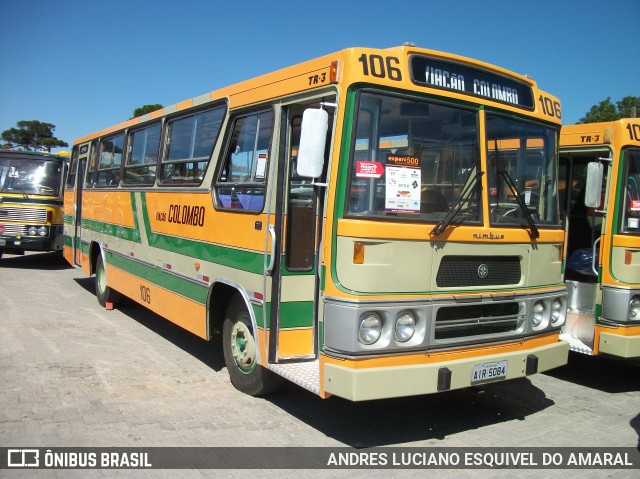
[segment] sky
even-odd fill
[[[640,96],[639,28],[640,0],[385,0],[241,0],[0,0],[0,132],[13,127],[21,120],[35,120],[55,124],[54,136],[72,145],[73,140],[130,118],[135,108],[148,104],[172,105],[222,87],[348,47],[386,48],[412,42],[417,46],[475,58],[532,77],[541,89],[561,99],[563,124],[577,123],[594,105],[610,96],[614,103],[626,96]]]

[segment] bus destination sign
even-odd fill
[[[461,64],[418,55],[414,55],[410,58],[411,76],[414,83],[429,87],[461,92],[509,104],[528,109],[533,109],[534,105],[533,92],[529,85],[488,71]]]

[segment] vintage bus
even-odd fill
[[[26,251],[63,251],[63,189],[68,161],[68,154],[51,154],[42,152],[3,150],[0,154],[0,259],[4,253],[15,254],[22,254]]]
[[[572,350],[592,355],[604,354],[625,358],[640,357],[640,119],[623,119],[613,122],[562,126],[560,148],[560,181],[561,203],[567,226],[567,238],[565,275],[568,292],[569,309],[562,337],[570,342]]]
[[[405,45],[388,49],[350,48],[197,97],[78,139],[74,144],[65,200],[65,256],[73,265],[94,276],[99,303],[112,307],[125,295],[206,340],[220,332],[225,360],[233,386],[251,395],[267,394],[287,379],[323,397],[334,395],[356,401],[431,393],[530,375],[566,364],[569,344],[558,339],[568,306],[561,268],[565,234],[560,222],[557,153],[562,111],[558,99],[539,90],[532,79],[470,58]]]

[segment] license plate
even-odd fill
[[[471,382],[474,383],[502,379],[506,379],[508,361],[504,360],[493,362],[480,364],[473,366]]]

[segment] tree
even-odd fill
[[[55,125],[34,120],[30,121],[17,121],[17,128],[12,128],[2,132],[2,139],[6,141],[10,147],[21,147],[27,150],[45,150],[49,152],[55,147],[68,147],[67,143],[58,139],[53,136],[53,132],[55,129]]]
[[[634,117],[633,108],[635,108],[635,116],[640,115],[640,97],[627,96],[617,103],[617,107],[621,118],[629,118]]]
[[[612,121],[622,118],[626,118],[633,117],[633,107],[636,107],[636,116],[640,111],[640,97],[627,96],[625,97],[614,105],[609,97],[598,104],[591,107],[590,111],[584,117],[579,120],[579,123],[590,123]]]
[[[141,107],[137,108],[133,111],[133,118],[141,116],[149,113],[163,108],[163,105],[159,104],[149,104]]]

